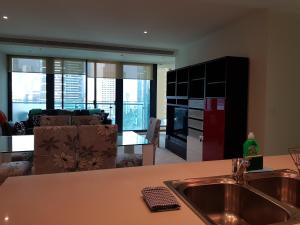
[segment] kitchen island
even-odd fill
[[[168,180],[225,175],[231,173],[231,160],[221,160],[219,161],[212,161],[151,166],[79,172],[29,176],[8,178],[0,187],[0,224],[19,225],[97,225],[101,224],[106,225],[151,225],[155,224],[160,225],[172,224],[173,225],[200,225],[204,223],[195,213],[178,198],[177,198],[181,204],[181,210],[163,212],[151,213],[148,209],[141,196],[141,189],[147,186],[159,186],[164,185],[164,181]],[[289,155],[280,156],[264,157],[264,164],[265,168],[280,169],[288,168],[294,170],[296,169]]]

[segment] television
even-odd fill
[[[187,140],[188,124],[188,110],[187,108],[175,107],[174,110],[174,124],[173,135],[181,139]]]

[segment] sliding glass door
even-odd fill
[[[123,130],[147,130],[150,116],[150,80],[142,80],[124,79],[123,82]]]
[[[107,113],[113,124],[118,124],[120,129],[127,130],[147,130],[150,116],[150,86],[152,78],[152,65],[146,64],[90,61],[75,59],[45,58],[35,58],[11,57],[10,65],[11,81],[11,90],[12,94],[11,105],[12,112],[9,116],[15,121],[26,120],[28,113],[31,109],[63,109],[70,110],[93,109],[99,109]]]
[[[55,81],[54,90],[55,104],[55,109],[65,109],[69,110],[84,109],[86,108],[86,82],[85,61],[77,60],[79,61],[73,60],[61,60],[59,59],[54,61]]]
[[[148,127],[150,116],[150,80],[152,77],[152,67],[148,65],[134,64],[125,64],[123,67],[123,126],[123,130],[146,130]]]
[[[29,110],[35,108],[46,109],[46,78],[45,67],[46,63],[44,59],[37,59],[17,58],[12,59],[11,68],[12,104],[12,121],[21,121],[26,120]]]
[[[116,107],[115,109],[116,89],[116,79],[104,78],[97,78],[96,81],[96,107],[103,110],[108,113],[109,113],[109,116],[112,121],[112,123],[115,123],[115,115]]]

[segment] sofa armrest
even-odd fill
[[[13,135],[13,131],[14,123],[12,122],[6,122],[8,123],[4,123],[0,124],[1,130],[0,134],[4,136],[9,136]]]

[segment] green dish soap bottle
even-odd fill
[[[257,156],[259,152],[259,147],[255,139],[255,136],[253,132],[250,132],[248,135],[248,139],[244,142],[243,147],[243,154],[244,158],[246,158],[252,156]]]

